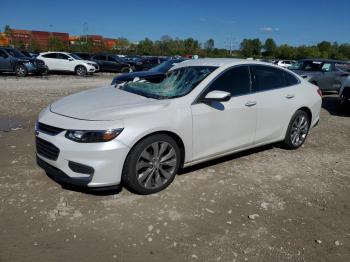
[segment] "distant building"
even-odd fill
[[[67,33],[63,32],[55,32],[28,30],[15,29],[11,29],[11,33],[8,37],[5,33],[0,33],[0,46],[23,46],[23,48],[29,48],[30,46],[35,44],[43,50],[47,50],[49,46],[50,39],[58,39],[67,47],[80,43],[84,41],[91,41],[96,51],[103,49],[101,48],[111,49],[115,49],[117,44],[117,40],[110,38],[105,38],[101,35],[89,35],[75,36],[71,36]]]

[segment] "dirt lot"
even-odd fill
[[[184,170],[166,191],[150,196],[137,196],[125,190],[99,195],[63,188],[48,178],[43,171],[36,166],[33,141],[33,126],[39,111],[57,98],[85,89],[110,84],[112,74],[83,78],[72,76],[50,76],[42,78],[31,77],[19,79],[11,76],[0,76],[0,197],[0,261],[249,261],[350,261],[350,116],[340,115],[336,109],[336,96],[325,96],[320,125],[312,130],[305,145],[297,151],[287,151],[275,146],[268,146],[224,158]]]

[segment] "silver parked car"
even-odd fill
[[[343,77],[347,77],[349,73],[343,70],[345,67],[349,67],[350,63],[342,61],[334,60],[310,59],[304,59],[299,61],[291,67],[289,69],[293,71],[303,77],[303,78],[316,85],[323,91],[335,91],[339,92],[341,85]]]

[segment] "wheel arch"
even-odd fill
[[[180,168],[181,167],[183,167],[185,160],[185,153],[186,155],[185,145],[182,138],[176,133],[172,131],[166,130],[157,130],[159,131],[154,131],[150,133],[144,135],[140,137],[131,145],[128,155],[135,146],[140,142],[146,138],[154,135],[161,134],[167,135],[174,139],[177,144],[179,147],[181,154]]]
[[[301,107],[295,111],[297,111],[300,110],[305,112],[308,116],[310,121],[310,125],[312,122],[312,111],[306,106],[302,106],[304,107]]]
[[[74,67],[74,72],[76,72],[77,68],[81,66],[85,68],[87,71],[87,67],[86,66],[82,64],[79,64]]]

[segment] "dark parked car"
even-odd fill
[[[335,60],[317,59],[304,59],[299,61],[288,69],[290,69],[301,76],[305,79],[314,84],[318,86],[323,91],[335,91],[339,92],[341,85],[341,78],[349,74],[343,70],[344,65],[349,65],[349,63],[342,61]]]
[[[34,58],[28,57],[21,53],[19,50],[11,48],[0,48],[0,72],[14,72],[18,76],[25,76],[30,73],[31,74],[42,74],[47,73],[48,69],[44,62],[44,61]]]
[[[164,58],[154,57],[143,57],[136,61],[135,66],[136,71],[139,71],[148,70],[160,64],[166,60]]]
[[[130,73],[122,74],[117,76],[113,79],[111,84],[114,85],[128,81],[132,81],[133,79],[137,77],[141,79],[144,79],[150,82],[157,83],[161,82],[165,77],[166,76],[166,72],[175,64],[184,61],[184,59],[171,59],[173,60],[166,61],[155,67],[147,71],[132,72]]]
[[[105,72],[122,72],[124,73],[132,71],[130,65],[123,60],[118,57],[118,56],[110,54],[97,54],[93,56],[92,56],[90,60],[94,61],[99,65],[100,71]]]
[[[75,52],[74,54],[83,59],[84,60],[91,60],[92,54],[83,52]]]

